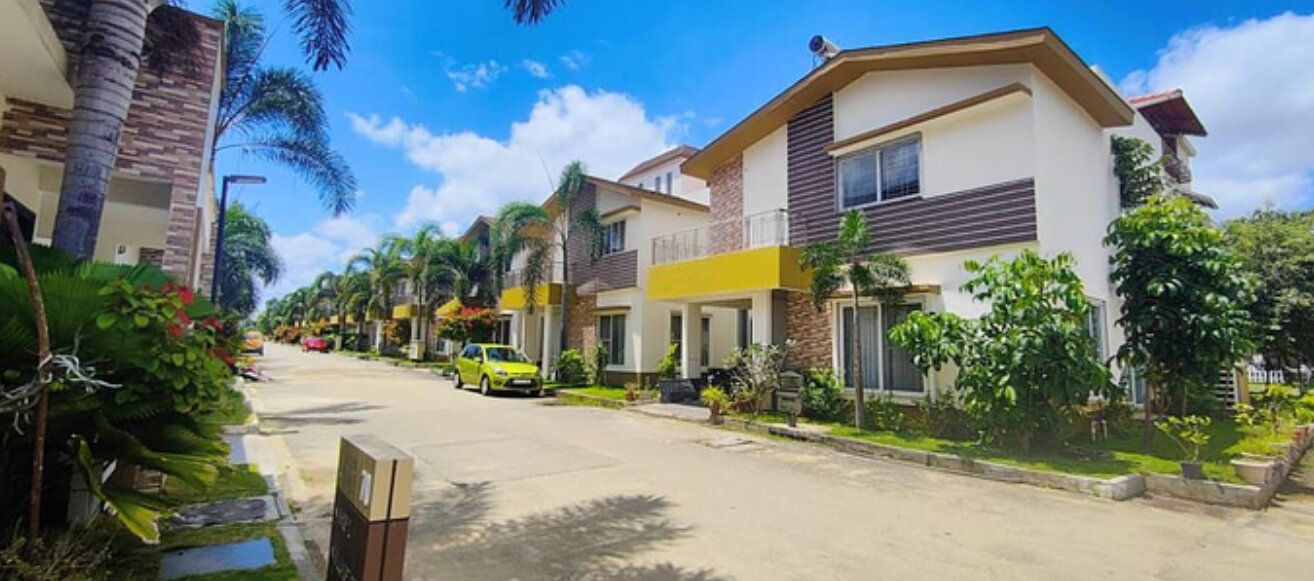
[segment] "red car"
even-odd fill
[[[323,337],[315,336],[308,336],[302,340],[301,347],[303,352],[316,351],[326,353],[329,351],[326,341]]]

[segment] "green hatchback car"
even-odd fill
[[[481,394],[489,395],[494,391],[512,391],[542,395],[543,389],[539,366],[514,347],[495,344],[470,344],[458,356],[455,363],[456,372],[455,387],[462,390],[466,385],[477,385]]]

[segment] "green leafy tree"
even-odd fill
[[[1251,299],[1243,270],[1225,245],[1223,234],[1198,207],[1182,197],[1153,196],[1143,205],[1126,212],[1111,224],[1104,243],[1113,249],[1111,277],[1123,302],[1118,323],[1125,332],[1125,342],[1117,356],[1127,364],[1144,371],[1146,379],[1146,443],[1152,435],[1150,418],[1158,392],[1167,402],[1174,398],[1185,416],[1194,397],[1209,398],[1220,373],[1251,353],[1250,326],[1246,309]]]
[[[1093,337],[1086,327],[1090,306],[1071,256],[1063,253],[1051,261],[1028,249],[1010,262],[995,257],[984,264],[969,260],[963,267],[974,276],[961,287],[976,300],[991,306],[978,320],[967,320],[948,312],[911,312],[907,321],[890,330],[891,341],[913,354],[913,361],[924,373],[952,362],[958,369],[954,390],[960,395],[966,411],[987,441],[1014,443],[1027,450],[1038,436],[1057,433],[1067,425],[1072,407],[1086,403],[1089,392],[1110,393],[1111,375],[1099,358]]]
[[[1161,192],[1164,188],[1163,161],[1155,159],[1153,146],[1141,139],[1114,135],[1110,141],[1115,164],[1114,171],[1119,180],[1121,205],[1125,208],[1136,207],[1145,202],[1148,198]]]
[[[897,303],[906,287],[910,284],[909,268],[905,260],[893,254],[870,251],[871,242],[865,216],[860,211],[850,210],[842,216],[838,238],[834,241],[812,243],[804,249],[802,265],[811,270],[810,296],[814,306],[819,312],[823,310],[827,301],[847,284],[854,291],[852,295],[853,317],[850,336],[852,357],[846,363],[851,366],[854,391],[854,426],[861,428],[863,424],[865,383],[861,361],[862,348],[859,309],[860,298],[873,297],[883,304]]]
[[[282,274],[282,263],[271,243],[271,232],[267,223],[247,210],[241,203],[235,203],[228,210],[224,238],[224,266],[219,283],[219,307],[231,310],[244,317],[250,315],[258,306],[261,287],[275,283]]]
[[[1238,261],[1242,271],[1253,284],[1254,299],[1250,304],[1249,313],[1257,329],[1257,346],[1267,366],[1295,370],[1303,366],[1314,366],[1314,211],[1285,211],[1269,208],[1257,210],[1249,216],[1235,219],[1225,223],[1226,244]]]

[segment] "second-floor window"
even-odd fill
[[[662,192],[662,176],[659,175],[655,177],[655,191]]]
[[[625,250],[625,220],[604,225],[602,230],[601,249],[600,254],[605,256],[611,254],[621,252]]]
[[[848,208],[920,194],[920,137],[912,137],[856,152],[840,159],[838,177],[841,209]]]
[[[666,194],[673,194],[673,172],[666,172]]]

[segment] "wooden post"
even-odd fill
[[[30,298],[33,305],[38,343],[38,362],[35,380],[39,382],[34,421],[33,461],[29,496],[28,539],[34,543],[40,531],[42,485],[44,476],[44,458],[48,411],[47,384],[51,359],[49,333],[43,297],[32,261],[17,218],[17,210],[4,193],[5,171],[0,167],[0,198],[3,202],[3,216],[10,233],[20,267],[26,279]]]

